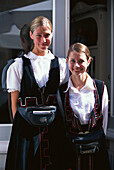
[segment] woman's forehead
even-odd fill
[[[69,57],[86,57],[85,53],[81,51],[79,52],[75,51],[71,51],[69,55]]]
[[[35,30],[34,32],[51,32],[50,28],[46,26],[38,26]]]

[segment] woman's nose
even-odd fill
[[[42,36],[41,38],[41,42],[46,42],[46,38]]]
[[[75,66],[75,67],[79,67],[79,65],[76,61]]]

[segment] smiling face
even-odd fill
[[[71,51],[69,54],[67,61],[69,68],[70,72],[71,70],[72,76],[81,76],[86,73],[87,67],[89,66],[90,62],[89,58],[87,61],[87,57],[84,52]]]
[[[45,55],[47,53],[48,49],[51,44],[52,37],[52,33],[50,29],[48,27],[44,26],[39,26],[34,30],[33,34],[31,31],[30,33],[30,37],[33,39],[34,43],[34,47],[33,52],[37,54],[38,55]]]

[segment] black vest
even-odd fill
[[[92,110],[88,125],[86,130],[90,132],[92,132],[98,130],[102,128],[103,116],[101,112],[102,106],[102,98],[104,87],[104,82],[95,79],[94,82],[95,89],[94,93],[95,101],[94,109]],[[60,93],[64,110],[65,115],[64,118],[65,126],[68,132],[71,133],[76,133],[76,134],[83,131],[82,125],[81,124],[79,120],[79,119],[74,116],[74,113],[70,105],[69,96],[69,92],[68,92],[65,94],[64,92],[66,88],[67,84],[66,85],[66,86],[64,85],[60,87]]]
[[[30,60],[27,57],[26,59],[23,55],[22,60],[23,58],[23,74],[22,78],[20,94],[19,99],[20,106],[22,105],[26,107],[29,106],[33,106],[41,104],[51,105],[52,104],[56,104],[56,96],[57,90],[59,86],[60,79],[60,75],[58,59],[56,56],[52,61],[51,59],[51,64],[49,74],[49,79],[46,84],[46,87],[44,87],[40,88],[36,82],[32,68]]]

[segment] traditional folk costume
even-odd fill
[[[63,106],[63,108],[65,115],[63,115],[64,122],[66,130],[66,141],[65,145],[66,149],[64,149],[65,151],[65,169],[72,170],[108,170],[110,169],[107,149],[105,136],[107,127],[108,115],[108,96],[106,86],[102,83],[104,82],[97,80],[93,80],[88,74],[88,77],[85,86],[79,91],[74,87],[70,78],[69,81],[68,86],[66,91],[63,90],[65,86],[61,86],[60,91],[60,95],[62,100]]]
[[[17,58],[13,64],[9,67],[7,75],[7,86],[9,93],[18,90],[20,94],[18,102],[18,109],[15,115],[13,124],[11,137],[9,145],[7,157],[6,162],[6,170],[63,170],[62,151],[63,143],[62,145],[62,140],[64,128],[61,116],[57,109],[55,117],[51,124],[48,126],[34,126],[22,115],[20,110],[32,106],[45,105],[49,106],[52,105],[57,106],[56,96],[57,90],[60,85],[68,80],[68,70],[65,59],[55,57],[51,52],[44,56],[36,56],[34,53],[30,52],[22,58]],[[44,118],[40,120],[45,122],[46,117],[42,117]]]

